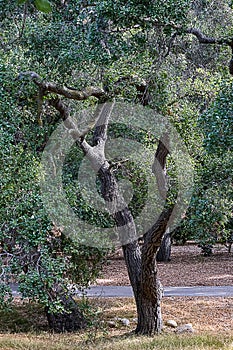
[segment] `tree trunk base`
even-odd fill
[[[76,303],[71,296],[67,297],[64,295],[60,297],[60,301],[63,306],[65,310],[66,311],[60,312],[62,313],[54,312],[54,313],[49,311],[47,307],[45,310],[49,326],[51,330],[57,333],[70,332],[72,332],[80,330],[87,327],[87,323],[83,315],[80,311],[77,304]]]
[[[143,335],[152,336],[161,333],[163,326],[161,310],[161,301],[163,294],[163,288],[160,282],[158,280],[154,287],[154,291],[151,291],[151,295],[144,296],[142,295],[140,299],[140,302],[138,306],[138,323],[137,327],[135,331],[137,335]],[[156,293],[156,299],[154,297]]]

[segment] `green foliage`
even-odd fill
[[[51,293],[56,290],[57,285],[69,293],[73,293],[72,289],[68,292],[68,285],[75,282],[78,287],[83,288],[96,278],[104,260],[106,251],[79,245],[64,236],[61,229],[49,220],[47,213],[42,203],[39,184],[40,174],[40,157],[48,138],[56,126],[58,118],[53,111],[47,109],[43,118],[43,128],[38,124],[36,98],[37,94],[34,85],[29,83],[26,88],[26,83],[18,78],[19,69],[26,70],[30,69],[30,64],[37,58],[31,55],[29,60],[25,60],[24,52],[16,46],[14,50],[0,56],[2,73],[1,78],[1,108],[2,116],[0,124],[0,156],[1,168],[0,185],[1,189],[0,204],[0,258],[1,270],[0,303],[3,308],[12,301],[11,292],[8,284],[13,278],[19,285],[23,298],[39,301],[41,305],[46,306],[51,310],[61,312],[61,306],[56,297],[51,299]]]
[[[51,12],[52,10],[52,8],[50,2],[46,0],[34,0],[34,3],[37,9],[42,12],[47,13]]]
[[[216,99],[214,103],[208,111],[202,115],[200,120],[205,134],[205,138],[204,143],[206,150],[210,153],[215,153],[221,155],[228,152],[232,152],[233,148],[233,95],[232,90],[233,86],[232,81],[228,82],[225,82],[220,94]]]
[[[188,27],[194,23],[212,35],[224,32],[231,33],[232,25],[222,25],[222,23],[231,23],[232,12],[228,6],[213,7],[219,16],[210,16],[213,2],[205,1],[192,2],[184,0],[152,1],[121,0],[91,1],[55,1],[39,0],[31,1],[21,0],[17,2],[0,1],[1,34],[0,79],[1,109],[0,134],[0,160],[1,164],[0,185],[1,189],[0,206],[0,254],[3,282],[0,288],[0,304],[5,304],[5,296],[10,296],[7,284],[13,275],[20,284],[20,289],[24,297],[39,299],[42,304],[59,310],[60,304],[52,304],[49,295],[59,283],[66,290],[68,283],[76,283],[81,287],[87,286],[89,282],[95,279],[103,261],[106,251],[85,247],[67,238],[59,227],[49,220],[41,199],[39,187],[41,154],[51,134],[58,124],[59,116],[46,103],[46,96],[42,112],[42,128],[38,121],[37,91],[33,83],[18,77],[21,71],[35,71],[46,80],[69,85],[79,89],[92,85],[102,86],[111,93],[118,87],[117,99],[141,104],[142,98],[137,87],[142,83],[147,86],[148,106],[167,116],[180,133],[196,164],[196,186],[189,212],[183,229],[194,237],[208,241],[228,235],[227,223],[231,217],[232,207],[231,173],[232,163],[232,81],[222,85],[226,75],[226,49],[200,48],[195,39],[180,37],[175,41],[169,56],[164,58],[176,26]],[[70,204],[79,217],[103,228],[114,224],[109,217],[92,210],[83,199],[76,182],[80,162],[82,158],[81,152],[72,149],[65,162],[63,176],[63,185]],[[143,206],[147,190],[144,174],[136,164],[130,161],[117,170],[118,179],[129,179],[133,182],[134,195],[131,207],[132,213],[136,216]],[[109,130],[109,136],[118,137],[124,135],[144,142],[148,146],[154,146],[155,142],[148,133],[136,133],[119,125],[113,130]],[[95,105],[95,99],[87,102],[69,105],[71,112]],[[177,170],[170,159],[168,163],[168,174],[173,182],[177,175]],[[223,9],[224,17],[220,16]]]
[[[225,81],[221,86],[221,91],[215,100],[205,113],[200,116],[200,124],[203,135],[204,142],[203,144],[205,152],[200,160],[200,164],[197,170],[196,191],[191,202],[189,219],[186,223],[186,229],[191,231],[194,238],[205,244],[212,244],[218,241],[226,244],[231,234],[231,230],[228,224],[232,217],[233,200],[232,181],[232,168],[233,164],[232,141],[233,122],[232,115],[232,82]]]
[[[35,5],[36,9],[44,13],[48,13],[52,11],[52,8],[50,2],[47,0],[33,0],[33,4]],[[18,0],[18,4],[21,5],[26,3],[30,1],[28,0]]]

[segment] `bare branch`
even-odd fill
[[[224,45],[224,44],[229,46],[232,47],[233,43],[232,38],[231,40],[224,38],[220,38],[218,39],[213,37],[209,37],[203,34],[199,29],[195,28],[190,28],[186,30],[185,29],[185,33],[195,35],[198,40],[200,43],[205,44],[215,44]]]
[[[93,141],[95,145],[102,144],[102,148],[105,145],[107,137],[107,131],[109,120],[114,104],[114,101],[113,103],[107,103],[98,105],[95,113],[97,120],[95,127],[95,133],[94,131]]]
[[[161,137],[159,141],[157,149],[155,155],[154,162],[152,166],[152,170],[154,174],[156,177],[158,189],[160,194],[163,199],[166,199],[168,187],[167,188],[166,171],[166,160],[167,156],[169,153],[168,146],[169,148],[169,133],[165,132]]]
[[[51,82],[46,82],[42,80],[40,76],[37,73],[29,71],[27,72],[22,72],[19,74],[19,78],[22,78],[24,76],[29,76],[34,82],[37,86],[47,92],[57,93],[55,94],[61,95],[69,99],[78,100],[80,101],[85,100],[92,96],[97,98],[99,99],[107,95],[106,94],[105,92],[102,88],[90,86],[80,91],[75,89],[64,86],[61,86],[55,83]]]
[[[197,28],[191,28],[185,29],[179,26],[173,25],[171,23],[171,27],[175,29],[176,31],[171,37],[168,44],[168,48],[166,53],[164,56],[165,59],[169,54],[174,43],[175,39],[178,35],[187,34],[191,34],[195,36],[201,44],[221,45],[226,45],[230,47],[231,47],[233,53],[233,38],[230,39],[226,38],[222,38],[208,37]]]

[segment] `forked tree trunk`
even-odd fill
[[[117,212],[113,216],[118,228],[124,227],[126,228],[122,233],[119,228],[119,238],[123,243],[122,247],[125,261],[127,268],[129,277],[134,294],[137,309],[138,323],[136,330],[136,334],[150,335],[160,333],[162,328],[161,301],[162,295],[161,291],[162,289],[157,277],[156,256],[156,252],[159,247],[164,232],[166,228],[166,223],[161,229],[160,224],[148,232],[148,240],[146,238],[141,251],[137,238],[136,231],[132,215],[127,206],[124,210]],[[114,201],[118,202],[119,196],[117,184],[115,179],[111,172],[106,167],[101,167],[99,174],[101,181],[104,185],[102,189],[102,194],[105,200],[113,203]],[[156,239],[152,237],[155,230],[157,230]],[[130,241],[129,243],[124,244],[125,240]]]
[[[101,180],[101,188],[102,196],[109,205],[109,211],[115,220],[120,240],[122,244],[129,276],[134,293],[137,308],[138,318],[138,323],[136,331],[139,334],[151,335],[160,332],[162,327],[162,322],[160,302],[162,297],[161,288],[157,276],[156,260],[155,256],[168,222],[169,216],[165,212],[151,230],[144,235],[144,244],[141,252],[138,243],[135,224],[132,215],[120,194],[115,177],[113,175],[110,166],[105,157],[105,145],[107,137],[107,128],[113,104],[109,103],[110,104],[98,105],[96,112],[96,125],[93,139],[94,143],[93,147],[85,140],[85,136],[88,131],[80,132],[73,123],[68,120],[67,127],[76,141],[79,140],[78,144],[83,150],[88,159],[89,159],[93,169],[97,172]],[[61,294],[60,299],[65,308],[64,313],[52,313],[47,310],[47,316],[51,328],[57,331],[71,331],[85,327],[86,323],[76,304],[72,298],[67,299],[65,295]],[[67,91],[62,89],[51,83],[44,84],[38,75],[31,73],[31,77],[38,86],[46,91],[58,93],[72,99],[80,99],[80,92],[69,92],[67,96]],[[157,163],[161,164],[159,169],[165,170],[165,163],[168,152],[165,140],[168,135],[164,135],[164,143],[161,139],[155,157],[154,171],[156,175]],[[50,100],[50,102],[60,113],[63,120],[67,121],[69,114],[68,110],[64,104],[58,99]],[[157,178],[162,198],[166,199],[167,190],[165,174],[159,170]],[[104,93],[103,89],[92,89],[88,96],[103,97]]]
[[[136,330],[137,334],[151,335],[161,332],[162,324],[161,307],[162,289],[157,277],[156,257],[156,253],[161,243],[162,237],[166,230],[167,224],[171,214],[171,210],[163,212],[158,220],[148,232],[144,236],[144,243],[141,251],[139,246],[135,223],[132,214],[128,208],[118,188],[118,184],[108,161],[106,160],[104,152],[107,135],[107,128],[109,115],[111,112],[111,107],[108,103],[103,108],[99,107],[99,112],[98,126],[96,126],[93,141],[94,145],[92,148],[85,140],[80,144],[91,164],[94,170],[97,171],[101,184],[101,192],[107,206],[111,214],[115,221],[120,242],[122,246],[129,277],[133,290],[137,308],[138,320],[138,324]],[[163,177],[162,188],[164,190],[165,182]],[[163,191],[164,198],[166,193]],[[167,151],[164,153],[166,157]]]

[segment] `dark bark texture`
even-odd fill
[[[93,169],[99,176],[101,183],[101,192],[110,213],[115,220],[118,237],[121,243],[130,280],[133,289],[138,315],[138,324],[136,330],[136,334],[151,335],[156,334],[160,332],[162,328],[161,304],[162,292],[162,287],[157,277],[156,255],[167,227],[172,209],[164,210],[157,221],[144,236],[144,242],[142,248],[139,247],[135,223],[133,217],[120,192],[118,189],[118,185],[112,169],[105,156],[105,145],[107,137],[108,122],[114,103],[107,103],[98,106],[95,116],[95,129],[93,141],[93,147],[86,141],[85,136],[89,131],[88,127],[83,133],[79,131],[69,118],[69,112],[67,107],[58,99],[50,99],[50,103],[57,109],[74,139],[77,145],[81,147],[91,164]],[[74,300],[65,293],[59,293],[59,299],[65,311],[61,313],[53,313],[46,310],[48,321],[51,328],[56,332],[73,331],[86,327],[86,322]],[[68,87],[61,86],[48,82],[43,82],[35,72],[26,72],[43,92],[61,95],[69,99],[80,100],[84,100],[91,96],[94,96],[100,99],[104,97],[105,93],[102,89],[90,87],[82,91],[74,90]],[[154,170],[159,186],[161,196],[166,200],[167,188],[165,168],[166,157],[168,153],[168,135],[165,133],[160,141],[155,157]],[[143,98],[145,97],[146,87],[143,91]]]
[[[107,136],[108,113],[111,109],[106,107],[102,109],[104,113],[100,113],[99,119],[101,123],[97,123],[95,130],[93,144],[95,145],[90,149],[84,142],[82,145],[83,149],[97,173],[101,182],[101,193],[116,224],[118,237],[121,243],[129,277],[134,294],[137,309],[138,321],[136,333],[144,335],[153,335],[161,332],[162,328],[161,302],[162,294],[162,287],[158,279],[156,261],[156,253],[159,248],[171,214],[172,208],[163,211],[158,220],[144,236],[144,242],[141,250],[138,241],[137,233],[133,217],[118,189],[118,185],[113,170],[104,155],[104,149]],[[169,137],[165,133],[159,143],[158,149],[155,155],[154,171],[157,179],[161,195],[166,199],[167,187],[165,172],[165,163],[168,152]]]
[[[45,310],[49,326],[52,331],[59,333],[68,332],[72,332],[80,330],[86,327],[87,323],[83,315],[80,311],[78,306],[72,297],[64,293],[57,296],[58,301],[59,300],[65,311],[61,312],[62,313],[56,312],[51,312],[47,307]]]
[[[161,246],[160,247],[158,251],[156,256],[156,260],[159,262],[169,262],[171,259],[171,234],[168,232],[166,232],[162,240]]]

